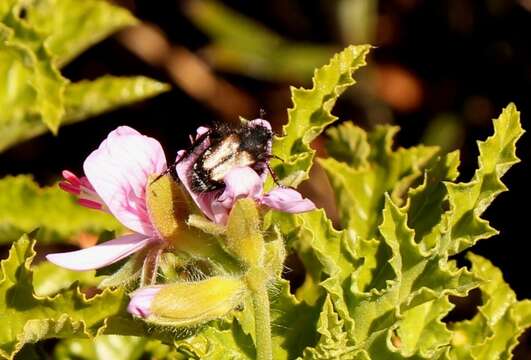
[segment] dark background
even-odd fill
[[[338,103],[334,113],[344,120],[351,119],[368,130],[377,123],[394,123],[403,128],[396,139],[400,146],[410,146],[420,142],[437,143],[448,149],[460,148],[462,152],[461,180],[469,180],[475,170],[477,151],[475,141],[491,135],[492,121],[510,101],[515,102],[521,112],[524,128],[528,128],[531,115],[531,1],[473,0],[426,1],[416,0],[367,1],[376,8],[370,15],[372,24],[367,34],[350,34],[351,38],[374,44],[368,67],[355,76],[362,79],[356,89],[345,94]],[[80,173],[82,161],[108,133],[118,125],[126,124],[160,140],[170,156],[187,145],[187,137],[197,126],[221,118],[235,121],[237,114],[249,118],[258,117],[260,108],[265,110],[277,130],[286,120],[285,110],[289,105],[289,84],[310,86],[310,78],[267,79],[213,68],[202,49],[211,42],[209,36],[192,22],[186,10],[194,1],[174,1],[124,0],[117,3],[128,8],[141,20],[156,25],[176,54],[158,52],[155,40],[152,45],[160,60],[132,50],[123,32],[94,46],[63,69],[63,75],[74,81],[108,74],[121,75],[145,75],[173,84],[172,90],[155,98],[82,123],[62,128],[58,137],[46,135],[14,147],[0,157],[0,175],[30,173],[42,184],[51,184],[65,167]],[[524,135],[518,146],[518,155],[524,161],[509,171],[503,180],[511,191],[500,196],[484,215],[501,234],[478,244],[473,251],[486,257],[503,270],[505,278],[520,298],[530,298],[528,229],[530,196],[530,144],[528,135]],[[326,0],[266,0],[262,1],[226,0],[223,4],[259,23],[294,43],[308,42],[338,50],[347,45],[348,38],[338,28],[338,8],[342,1]],[[183,56],[205,65],[214,82],[229,90],[218,92],[220,103],[212,104],[200,94],[201,83],[194,84],[193,72],[182,66]],[[166,57],[179,58],[172,70]]]

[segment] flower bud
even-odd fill
[[[226,231],[227,244],[226,245],[228,249],[242,261],[248,265],[262,266],[264,259],[264,239],[261,231],[260,216],[255,201],[249,198],[242,198],[237,201],[231,211],[228,219]]]
[[[190,214],[190,206],[192,206],[184,188],[180,187],[168,174],[157,179],[154,175],[150,177],[146,191],[146,202],[150,218],[156,230],[163,239],[173,243],[179,240],[182,234],[188,227],[185,222]]]
[[[128,308],[129,312],[137,316],[143,317],[146,321],[160,325],[179,327],[195,326],[222,317],[238,306],[242,301],[245,290],[245,286],[242,280],[238,278],[225,276],[216,276],[201,281],[191,282],[182,282],[161,286],[154,286],[142,288],[133,293],[133,296]]]

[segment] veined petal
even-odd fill
[[[83,271],[101,268],[116,262],[142,249],[151,243],[158,240],[140,234],[130,234],[88,248],[70,252],[49,254],[46,256],[47,260],[61,267],[76,271]]]
[[[297,213],[310,211],[316,208],[315,204],[311,200],[303,198],[299,192],[290,188],[285,188],[277,187],[261,197],[260,203],[273,209],[290,213]]]
[[[98,149],[89,155],[84,164],[84,170],[90,183],[106,205],[111,213],[121,222],[131,230],[151,237],[155,232],[150,222],[145,203],[145,193],[149,175],[161,173],[166,167],[166,162],[163,150],[159,142],[152,138],[140,134],[134,129],[122,126],[111,132]]]
[[[132,298],[127,308],[128,312],[136,316],[146,318],[151,314],[151,309],[150,311],[152,301],[156,294],[159,292],[163,285],[158,285],[156,286],[152,286],[141,288],[137,290],[132,294]]]
[[[263,183],[259,175],[254,170],[249,167],[235,167],[226,174],[224,178],[225,186],[225,190],[217,200],[219,202],[223,204],[227,209],[231,209],[235,201],[240,198],[247,197],[255,199],[259,198],[261,196],[263,189]]]
[[[263,182],[259,175],[254,170],[249,167],[236,167],[228,172],[224,177],[225,187],[224,191],[216,200],[212,202],[211,207],[214,222],[221,224],[225,224],[228,218],[228,215],[234,204],[239,198],[248,197],[254,199],[259,199],[261,196],[263,188]]]

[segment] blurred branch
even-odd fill
[[[258,106],[253,98],[241,90],[215,75],[210,67],[196,55],[184,47],[171,44],[160,29],[153,25],[143,24],[125,30],[118,35],[119,41],[128,49],[151,66],[158,67],[164,69],[174,82],[179,86],[189,95],[220,113],[225,118],[232,121],[240,116],[254,116]]]

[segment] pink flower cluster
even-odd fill
[[[99,147],[88,156],[83,165],[85,176],[80,178],[69,171],[63,171],[64,180],[59,184],[62,189],[77,196],[79,204],[89,208],[110,213],[128,229],[131,233],[92,247],[70,252],[50,254],[46,256],[48,260],[62,267],[79,271],[101,268],[116,262],[136,252],[156,243],[163,244],[165,240],[160,236],[150,218],[149,210],[146,204],[146,191],[150,175],[163,173],[167,167],[165,156],[160,143],[154,139],[143,135],[130,127],[122,126],[112,131]],[[224,189],[203,193],[196,193],[191,190],[191,173],[193,165],[197,159],[210,145],[208,137],[189,155],[182,150],[178,152],[178,159],[185,156],[176,166],[178,176],[201,211],[211,220],[220,224],[225,224],[229,213],[237,199],[244,197],[252,198],[261,205],[282,211],[294,213],[309,211],[316,208],[312,201],[303,198],[295,189],[277,187],[264,195],[263,189],[266,173],[260,176],[250,167],[235,167],[224,176]],[[133,294],[128,310],[132,314],[144,318],[150,315],[151,302],[162,286],[143,287]],[[251,124],[270,127],[269,122],[257,118]],[[197,130],[198,136],[209,129],[202,127]]]
[[[154,243],[164,242],[151,220],[146,204],[146,191],[149,175],[162,173],[167,167],[164,151],[158,141],[126,126],[121,126],[111,132],[98,148],[87,157],[83,166],[86,177],[79,178],[71,172],[63,171],[64,181],[60,183],[60,188],[77,196],[80,205],[110,213],[128,229],[131,233],[92,247],[70,252],[46,255],[48,260],[62,267],[79,271],[101,268],[116,262]],[[265,175],[261,177],[250,167],[237,167],[228,172],[224,179],[225,189],[203,193],[194,193],[190,187],[190,174],[192,166],[199,156],[210,144],[208,137],[176,166],[178,176],[202,212],[211,220],[220,224],[225,224],[229,213],[236,200],[243,197],[253,198],[260,204],[277,210],[294,213],[309,211],[316,208],[312,201],[303,198],[295,189],[277,187],[264,195],[263,190]],[[270,126],[266,120],[257,119],[250,122],[264,126]],[[198,130],[198,135],[209,130],[201,126]],[[184,155],[184,151],[178,151],[178,158]]]

